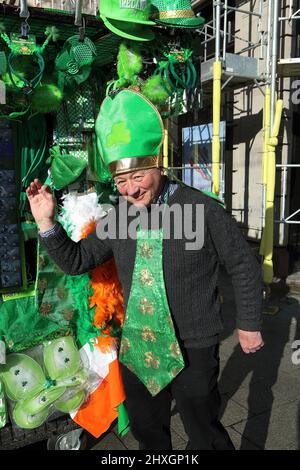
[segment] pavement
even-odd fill
[[[236,448],[242,450],[293,450],[300,449],[300,349],[298,355],[292,347],[293,343],[298,340],[300,345],[300,296],[297,292],[289,291],[285,283],[279,282],[272,286],[272,296],[270,302],[280,307],[280,311],[275,315],[264,315],[263,330],[265,345],[259,352],[249,355],[243,353],[238,343],[235,331],[235,306],[232,286],[227,276],[223,274],[220,281],[221,291],[224,301],[223,305],[224,331],[221,342],[220,353],[220,372],[219,383],[222,400],[221,421],[228,431]],[[92,450],[138,450],[138,444],[130,432],[124,438],[118,437],[117,426],[113,428],[98,440],[88,439],[88,448]],[[185,450],[187,438],[179,415],[174,404],[171,426],[173,446],[173,450]],[[295,361],[299,364],[294,364],[292,360],[293,352]]]

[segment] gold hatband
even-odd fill
[[[125,158],[112,162],[108,165],[110,173],[114,176],[124,173],[140,170],[141,169],[158,168],[162,166],[162,158],[159,154],[159,156],[147,156],[141,157]]]
[[[159,18],[160,20],[164,19],[181,18],[194,18],[195,16],[193,10],[171,10],[167,11],[163,11],[159,12]]]

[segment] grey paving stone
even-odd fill
[[[180,436],[173,428],[171,428],[171,432],[172,444],[173,450],[185,450],[187,443],[187,441]]]
[[[138,442],[136,440],[130,431],[125,436],[121,438],[119,436],[119,438],[125,447],[129,450],[138,450],[139,448]]]
[[[219,387],[221,394],[227,393],[231,393],[240,388],[249,387],[251,383],[255,383],[261,381],[265,376],[264,372],[258,371],[254,372],[253,358],[245,355],[241,357],[239,352],[237,354],[231,357],[226,363],[219,377]]]
[[[175,431],[181,438],[182,439],[186,442],[188,441],[188,437],[185,432],[183,424],[180,417],[178,413],[177,413],[171,417],[171,430]]]
[[[236,402],[232,401],[234,400],[229,399],[226,403],[226,407],[222,415],[221,421],[224,426],[229,426],[231,425],[239,422],[246,419],[248,415],[247,409],[246,409]],[[223,397],[223,404],[226,397],[224,395]]]
[[[234,333],[227,337],[227,338],[222,340],[220,346],[220,358],[221,362],[226,363],[226,361],[230,358],[238,344],[237,335]]]
[[[273,386],[273,391],[279,394],[287,400],[292,402],[300,399],[300,377],[298,378],[292,375],[282,371],[276,382]]]
[[[113,432],[111,432],[108,434],[99,441],[91,450],[127,450],[125,446]]]
[[[250,388],[248,387],[239,388],[234,394],[230,395],[231,401],[237,403],[245,409],[247,410],[248,417],[256,415],[273,408],[289,402],[289,400],[276,391],[272,390],[270,386],[263,381],[253,384]]]
[[[233,426],[234,429],[245,436],[245,438],[262,448],[270,450],[297,450],[300,448],[299,441],[299,429],[300,425],[299,420],[299,405],[295,402],[276,407],[273,409],[271,414],[265,413],[255,416],[246,421]]]
[[[240,450],[241,446],[242,446],[244,450],[261,450],[260,448],[253,443],[246,439],[239,433],[234,429],[231,427],[226,428],[226,429],[229,434],[232,441],[234,445],[236,450]]]

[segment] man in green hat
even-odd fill
[[[87,272],[114,256],[124,292],[125,315],[119,352],[131,430],[141,449],[171,450],[170,422],[172,397],[174,397],[189,440],[188,449],[198,450],[207,449],[227,450],[235,448],[218,418],[220,399],[217,381],[219,369],[219,335],[223,328],[220,313],[220,304],[217,286],[219,265],[224,264],[232,279],[236,294],[238,338],[244,353],[254,353],[262,347],[261,324],[262,284],[260,267],[236,225],[217,200],[183,184],[169,180],[163,173],[160,154],[163,137],[162,120],[156,108],[138,92],[123,90],[117,94],[107,97],[102,104],[96,124],[99,150],[113,177],[122,198],[118,206],[110,211],[93,234],[77,243],[73,242],[59,223],[54,220],[55,206],[50,189],[35,180],[27,190],[32,212],[39,227],[41,242],[62,270],[71,275]],[[194,238],[203,232],[203,244],[187,248],[191,237],[185,232],[178,236],[178,226],[185,227],[191,222]],[[168,214],[173,211],[172,223],[167,226]],[[151,217],[158,212],[162,216],[157,219]],[[197,219],[203,208],[204,218]]]

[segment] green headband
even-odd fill
[[[10,39],[5,32],[0,33],[0,35],[7,44],[11,51],[8,58],[9,75],[14,87],[19,88],[14,78],[14,75],[16,77],[24,83],[22,89],[25,94],[31,94],[33,90],[40,82],[42,78],[45,67],[45,63],[42,54],[50,41],[51,40],[56,41],[58,37],[58,30],[54,27],[47,27],[45,33],[47,37],[41,47],[36,45],[34,35],[29,35],[26,41],[18,36],[16,33],[12,33]],[[13,61],[19,56],[35,56],[39,67],[39,71],[36,76],[29,80],[19,74],[14,68]]]

